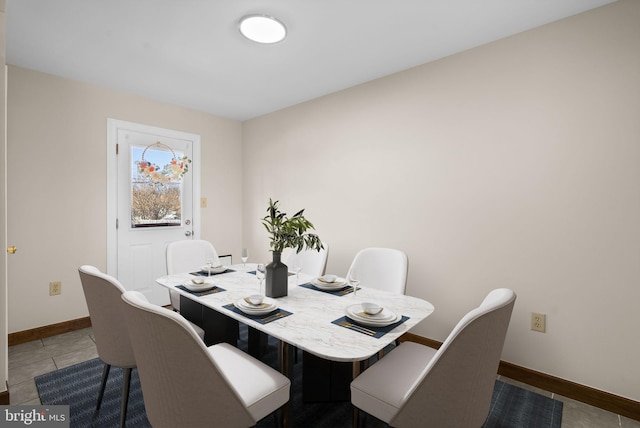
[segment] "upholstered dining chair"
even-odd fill
[[[140,292],[130,291],[123,294],[122,298],[126,303],[124,311],[137,363],[148,420],[155,428],[170,427],[204,427],[219,426],[223,427],[250,426],[277,410],[289,401],[290,380],[282,374],[227,343],[222,343],[206,347],[186,320],[178,313],[165,310],[149,303]]]
[[[385,248],[366,248],[359,251],[354,258],[347,274],[347,278],[351,278],[352,272],[356,273],[361,286],[373,288],[388,291],[399,294],[404,294],[405,292],[408,268],[408,259],[405,253],[397,249]]]
[[[284,262],[291,271],[294,265],[301,267],[300,272],[316,277],[321,276],[325,274],[327,261],[328,257],[329,247],[328,243],[322,242],[323,248],[318,251],[310,249],[305,249],[298,253],[293,249],[290,250]],[[266,344],[266,335],[261,334],[261,342]],[[298,350],[295,351],[295,362],[298,362]]]
[[[211,259],[214,265],[219,264],[218,254],[215,248],[209,241],[203,240],[181,240],[167,243],[166,254],[166,270],[169,275],[178,273],[198,271],[206,264],[207,260]],[[176,311],[180,311],[180,297],[179,293],[169,289],[171,305]]]
[[[467,313],[456,326],[438,350],[412,342],[404,342],[351,382],[351,399],[354,406],[395,427],[409,427],[424,426],[461,428],[482,426],[488,415],[498,367],[516,296],[512,290],[503,288],[491,291],[477,308]]]
[[[318,251],[310,249],[306,249],[298,253],[297,253],[295,249],[291,249],[286,258],[284,263],[291,269],[296,264],[301,268],[300,272],[316,277],[321,276],[325,274],[329,248],[329,246],[326,242],[322,242],[323,247],[324,248]]]
[[[136,365],[136,361],[130,342],[128,328],[122,309],[125,305],[121,297],[125,290],[121,283],[116,279],[99,271],[96,267],[84,265],[79,268],[79,273],[89,312],[97,350],[99,357],[105,364],[103,371],[101,386],[99,391],[94,418],[99,412],[111,366],[123,368],[123,377],[121,407],[120,426],[125,427],[131,372]]]

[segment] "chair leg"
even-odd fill
[[[111,365],[107,364],[104,365],[102,378],[101,385],[97,401],[96,410],[95,410],[93,418],[95,419],[98,415],[101,404],[103,398],[107,380],[110,371]]]
[[[132,368],[123,368],[123,378],[122,393],[121,408],[120,427],[123,428],[125,427],[127,411],[128,402],[130,385],[131,374]]]

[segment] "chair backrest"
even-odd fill
[[[207,260],[211,258],[216,266],[219,262],[218,255],[214,247],[209,241],[203,240],[181,240],[168,243],[166,251],[166,262],[167,274],[171,274],[196,271],[206,264]]]
[[[138,368],[147,416],[153,427],[251,426],[255,424],[251,416],[234,390],[230,387],[204,344],[195,331],[183,317],[177,313],[149,303],[142,293],[130,291],[123,294],[122,298],[125,303],[124,313],[129,324],[131,341],[138,364]]]
[[[128,327],[122,310],[124,306],[121,296],[126,290],[118,280],[106,274],[102,273],[94,266],[83,265],[78,269],[89,312],[93,331],[95,337],[98,354],[105,363],[119,367],[135,367],[136,363],[129,337]]]
[[[296,263],[302,268],[300,272],[316,277],[324,275],[328,256],[329,246],[328,244],[323,242],[323,246],[324,248],[319,251],[307,249],[297,253],[294,248],[290,251],[284,263],[290,268]]]
[[[516,296],[512,290],[503,288],[491,291],[479,307],[466,314],[456,326],[416,380],[407,400],[390,423],[393,426],[418,426],[427,421],[434,426],[461,427],[481,427],[488,415],[499,363]]]
[[[368,287],[388,291],[400,294],[404,294],[405,292],[408,268],[408,260],[406,254],[400,250],[387,248],[367,248],[358,252],[354,258],[347,274],[347,279],[352,271],[356,270],[361,287]]]

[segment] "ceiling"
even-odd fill
[[[249,119],[450,55],[612,2],[606,0],[242,0],[7,0],[7,63],[123,91],[237,120]],[[248,41],[236,29],[242,15],[262,13],[277,17],[287,25],[288,36],[282,43],[263,45]]]

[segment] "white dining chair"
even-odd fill
[[[325,274],[327,261],[328,257],[329,247],[328,243],[322,242],[323,248],[318,251],[311,249],[307,249],[303,250],[298,253],[295,249],[289,249],[289,253],[285,259],[285,263],[290,271],[297,265],[300,269],[300,273],[304,273],[316,277],[321,276]],[[297,362],[299,357],[297,348],[294,352],[295,358],[295,362]],[[260,342],[266,342],[266,338],[262,337]]]
[[[94,266],[84,265],[79,268],[80,278],[88,309],[99,358],[105,363],[100,389],[98,395],[94,418],[98,415],[102,402],[109,373],[112,366],[123,368],[123,378],[121,403],[120,426],[125,426],[131,374],[132,369],[137,365],[130,341],[127,322],[126,323],[122,309],[125,306],[121,298],[122,294],[126,291],[118,280],[102,272]]]
[[[354,272],[360,282],[360,286],[373,288],[387,291],[399,294],[405,294],[406,283],[408,270],[408,259],[405,253],[397,249],[385,248],[367,248],[358,252],[354,258],[347,274],[347,278],[350,278]]]
[[[181,240],[167,243],[166,254],[166,269],[168,275],[180,273],[199,271],[207,262],[210,258],[215,266],[220,263],[217,252],[215,248],[209,241],[203,240]],[[180,295],[177,291],[169,290],[171,304],[174,309],[180,311]]]
[[[503,288],[491,291],[478,308],[467,313],[456,326],[438,350],[412,342],[404,342],[353,380],[351,384],[351,400],[354,406],[394,427],[409,427],[424,426],[462,428],[482,426],[488,415],[499,363],[516,296],[512,290]]]
[[[300,272],[316,277],[321,276],[325,274],[329,248],[329,246],[326,242],[322,242],[323,248],[318,251],[311,249],[305,249],[298,253],[293,249],[290,250],[284,262],[288,267],[290,271],[295,264],[301,268]]]
[[[124,311],[138,368],[147,416],[152,426],[156,428],[188,427],[192,428],[218,426],[223,427],[252,426],[287,403],[290,395],[290,382],[288,378],[260,361],[226,343],[206,347],[186,320],[178,313],[165,310],[149,303],[141,292],[129,291],[121,297],[126,303]]]

